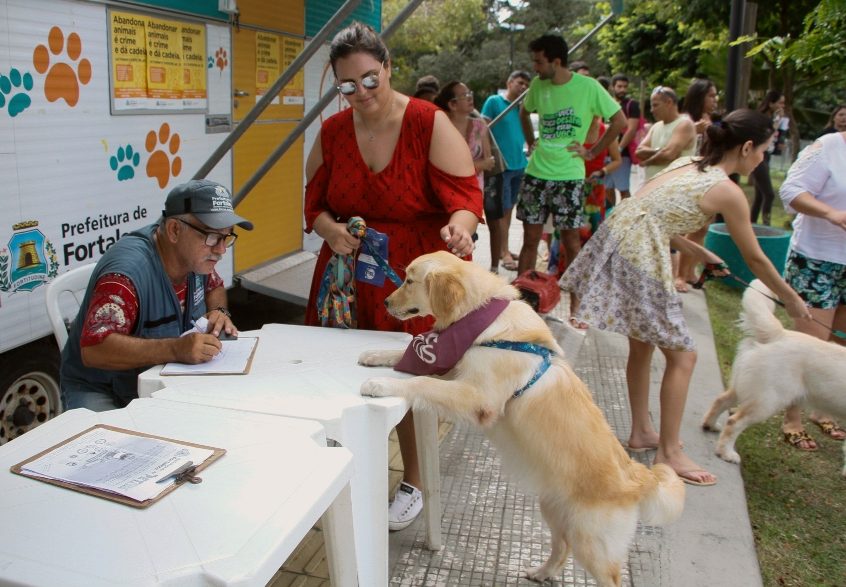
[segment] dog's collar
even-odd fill
[[[507,350],[511,350],[535,354],[541,357],[542,360],[535,372],[528,382],[523,386],[514,392],[512,398],[518,398],[537,381],[539,380],[551,365],[550,357],[552,353],[550,349],[533,343],[523,342],[501,341],[489,341],[480,344],[481,346],[492,347]]]

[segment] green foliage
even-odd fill
[[[445,78],[432,71],[422,70],[417,63],[423,55],[444,56],[446,62],[456,62],[461,57],[485,29],[489,17],[485,0],[426,0],[391,38],[390,46],[394,68],[392,84],[396,89],[413,94],[416,78],[431,72],[445,82]],[[383,4],[383,24],[389,24],[407,4],[406,0],[385,0]],[[446,75],[451,79],[454,75]]]

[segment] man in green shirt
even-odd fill
[[[626,120],[617,102],[596,80],[570,71],[567,65],[568,46],[561,35],[547,34],[532,41],[528,46],[537,76],[531,84],[519,111],[524,134],[531,155],[521,189],[517,207],[517,218],[523,221],[524,236],[517,274],[535,268],[538,246],[547,217],[551,214],[554,226],[558,229],[569,260],[574,259],[580,249],[579,228],[582,224],[585,177],[585,160],[590,160],[603,151],[626,126]],[[610,125],[600,139],[588,150],[583,145],[594,115],[610,120]],[[534,134],[530,116],[535,111],[539,117],[537,141]],[[571,312],[579,301],[571,298]]]

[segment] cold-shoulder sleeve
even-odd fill
[[[446,211],[451,214],[458,210],[466,210],[472,213],[482,220],[482,194],[476,176],[458,177],[445,172],[429,162],[427,166],[427,172],[433,192]]]

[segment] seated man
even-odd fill
[[[238,334],[226,308],[226,290],[214,267],[238,236],[233,231],[234,224],[250,231],[254,225],[234,213],[229,192],[225,187],[209,180],[193,180],[173,188],[167,197],[163,214],[159,221],[126,235],[110,248],[97,263],[78,314],[71,325],[68,342],[62,352],[61,385],[65,409],[84,407],[96,412],[123,407],[137,396],[137,375],[152,365],[173,361],[194,364],[210,361],[221,350],[220,333]],[[207,333],[181,334],[191,329],[195,321],[204,316],[208,319]]]

